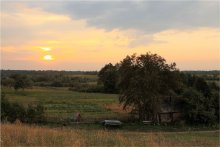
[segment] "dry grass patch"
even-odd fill
[[[125,113],[126,114],[130,112],[131,112],[132,108],[130,107],[129,109],[129,107],[125,110],[123,110],[123,105],[116,103],[109,103],[111,104],[106,104],[104,105],[106,109],[109,109],[113,111],[114,112],[121,113]]]
[[[161,132],[157,133],[153,132],[135,132],[120,130],[107,130],[103,129],[97,130],[92,130],[78,129],[59,127],[61,128],[51,128],[31,125],[17,124],[1,124],[1,145],[4,146],[148,146],[152,147],[167,146],[219,146],[219,131],[215,132],[196,132],[174,133],[165,133]]]

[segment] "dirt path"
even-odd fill
[[[174,132],[160,132],[163,133],[181,133],[179,134],[184,133],[195,133],[193,132],[200,133],[207,133],[205,132],[209,133],[214,132],[219,132],[220,134],[220,130],[209,130],[205,131],[188,131]]]
[[[206,133],[219,132],[219,136],[220,134],[220,130],[213,130],[207,131],[209,130],[205,131],[187,131],[173,132],[153,132],[155,131],[149,132],[137,132],[135,133],[138,134],[146,134],[150,133],[159,134],[175,134],[173,133],[177,134],[192,133]],[[131,131],[132,132],[124,132],[127,134],[133,134],[136,132]]]

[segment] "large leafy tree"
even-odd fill
[[[156,120],[156,115],[160,110],[161,106],[160,106],[163,96],[169,95],[178,88],[178,78],[179,72],[176,68],[176,63],[167,64],[165,59],[160,56],[156,54],[147,53],[139,56],[134,55],[126,57],[119,65],[119,83],[120,95],[119,100],[124,106],[125,110],[128,106],[131,107],[138,112],[140,120],[149,119]]]

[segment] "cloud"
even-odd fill
[[[38,7],[50,12],[63,14],[69,16],[73,19],[85,19],[89,25],[99,28],[102,28],[107,30],[120,29],[134,29],[142,31],[146,33],[152,33],[159,32],[164,30],[173,29],[189,29],[197,27],[219,27],[219,11],[220,1],[91,1],[93,2],[85,1],[75,1],[59,2],[59,1],[55,3],[49,2],[41,3],[41,4],[32,2],[28,4],[32,7]]]
[[[30,8],[23,4],[11,3],[9,3],[9,4],[5,6],[1,14],[1,22],[2,20],[1,29],[1,34],[2,42],[1,46],[9,46],[7,45],[14,46],[18,46],[32,41],[41,38],[39,39],[55,38],[48,35],[51,31],[53,29],[60,28],[60,27],[63,23],[67,23],[70,19],[69,17],[62,15],[57,15],[49,12],[41,11],[41,9],[35,8]]]
[[[7,8],[1,14],[1,18],[3,21],[1,28],[2,32],[1,36],[2,40],[1,49],[2,54],[3,66],[9,66],[5,63],[8,63],[13,60],[30,60],[38,61],[44,54],[41,48],[46,47],[52,48],[51,54],[55,56],[57,60],[76,62],[83,60],[88,62],[93,61],[100,61],[106,59],[106,55],[109,55],[109,60],[116,57],[115,52],[116,50],[120,50],[122,48],[127,48],[129,43],[133,38],[132,37],[133,32],[128,30],[124,31],[115,29],[107,32],[103,29],[88,26],[85,20],[80,19],[80,20],[71,19],[69,16],[57,13],[53,13],[36,7],[29,7],[23,3],[18,5],[13,3],[9,5],[11,10],[13,8],[14,11],[6,10]]]
[[[85,26],[90,27],[94,27],[98,29],[103,29],[107,31],[120,30],[133,30],[132,37],[129,47],[134,47],[142,43],[146,44],[154,41],[153,34],[166,30],[175,29],[191,29],[203,27],[219,27],[220,23],[219,16],[220,12],[219,8],[220,2],[216,1],[137,1],[67,1],[65,2],[57,0],[59,1],[43,1],[45,2],[25,1],[18,2],[10,1],[2,1],[2,10],[1,19],[3,23],[1,27],[2,33],[1,32],[2,45],[12,44],[16,45],[23,44],[29,40],[43,39],[55,40],[60,33],[54,33],[61,29],[63,33],[67,33],[77,26],[78,31],[82,31],[85,30]],[[70,19],[75,22],[84,22],[79,25],[74,26],[70,23]]]
[[[207,68],[219,69],[219,41],[220,34],[218,14],[219,9],[218,6],[219,2],[194,2],[190,1],[180,2],[172,2],[132,1],[118,1],[96,2],[80,1],[74,2],[70,1],[64,2],[58,1],[42,1],[38,2],[30,1],[15,2],[11,1],[3,1],[3,6],[1,12],[1,35],[2,68],[21,69],[47,69],[90,70],[99,69],[105,64],[110,62],[115,63],[123,59],[126,55],[130,55],[134,53],[142,54],[148,51],[159,54],[172,62],[176,61],[179,67],[183,69],[198,67],[197,69],[205,69],[206,67],[202,68],[203,63],[207,63]],[[45,56],[45,52],[41,48],[46,47],[53,48],[50,52],[56,59],[55,61],[46,63],[40,59]]]

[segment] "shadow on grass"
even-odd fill
[[[142,132],[175,132],[194,131],[205,131],[220,130],[219,127],[219,123],[218,125],[208,126],[203,125],[191,126],[187,125],[183,126],[179,125],[145,125],[141,123],[125,123],[120,127],[106,127],[101,125],[101,123],[74,123],[70,124],[54,123],[48,123],[42,125],[47,126],[52,128],[63,127],[73,129],[91,130],[103,130],[116,131],[114,130],[121,131]]]

